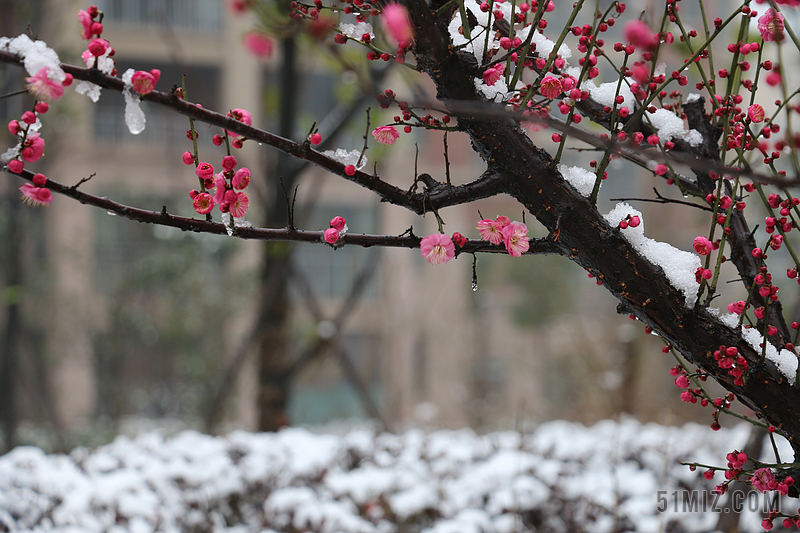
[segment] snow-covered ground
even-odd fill
[[[750,430],[745,426],[713,432],[706,426],[667,427],[628,420],[601,422],[590,428],[567,422],[550,422],[527,434],[504,432],[478,435],[470,430],[379,434],[362,427],[339,434],[316,434],[298,427],[264,435],[238,431],[218,438],[187,430],[169,438],[152,431],[134,438],[118,437],[113,443],[92,450],[80,448],[67,455],[48,455],[36,447],[20,447],[0,458],[0,531],[117,532],[278,532],[371,533],[375,532],[502,533],[529,531],[609,532],[712,531],[720,514],[713,512],[682,512],[679,503],[686,489],[710,490],[714,485],[679,464],[679,460],[721,465],[727,452],[744,446]],[[760,518],[751,512],[746,531],[759,531]],[[659,494],[667,503],[665,512],[657,512]]]

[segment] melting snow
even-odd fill
[[[145,128],[146,118],[141,108],[141,100],[138,94],[134,92],[131,83],[132,77],[135,72],[135,69],[129,69],[122,75],[122,80],[125,85],[123,92],[126,106],[125,109],[125,122],[130,132],[135,135],[141,133]]]
[[[359,166],[358,161],[362,153],[358,150],[349,151],[339,148],[334,151],[330,150],[324,151],[322,154],[345,165],[354,165],[359,170],[363,168],[367,162],[367,158],[365,154],[361,159],[361,163]]]
[[[640,253],[652,263],[661,267],[671,285],[682,292],[685,298],[685,304],[687,308],[693,308],[696,302],[699,287],[695,274],[701,263],[699,256],[693,253],[680,250],[667,243],[659,242],[644,236],[644,221],[642,213],[625,203],[618,203],[614,209],[604,217],[611,226],[615,227],[629,215],[639,217],[641,221],[640,225],[634,228],[629,226],[621,231],[624,238]]]

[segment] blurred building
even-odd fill
[[[417,251],[295,245],[291,333],[293,357],[302,357],[319,339],[334,336],[333,321],[359,274],[375,269],[342,328],[342,350],[327,350],[301,369],[294,382],[288,415],[291,423],[314,424],[369,415],[362,398],[365,389],[391,428],[417,423],[494,429],[559,417],[589,421],[623,411],[661,421],[678,402],[665,371],[673,362],[660,356],[659,343],[612,312],[616,302],[574,265],[560,258],[479,256],[476,268],[468,255],[441,267],[430,267]],[[227,409],[224,421],[249,428],[255,425],[256,358],[246,358],[228,402],[213,404],[214,391],[238,350],[251,351],[246,344],[257,302],[258,267],[262,244],[139,224],[57,197],[49,208],[26,213],[25,286],[24,313],[38,339],[22,352],[25,361],[41,361],[46,372],[24,362],[20,376],[27,384],[52,385],[52,419],[70,429],[94,420],[115,420],[129,416],[182,418],[195,425],[209,409]],[[120,74],[127,69],[161,69],[160,91],[185,82],[190,100],[220,111],[241,107],[252,111],[256,125],[275,127],[279,104],[278,53],[261,62],[244,51],[242,38],[255,22],[249,16],[235,15],[216,0],[109,0],[97,3],[105,13],[103,36],[111,42]],[[50,178],[69,184],[93,176],[81,189],[148,209],[192,215],[188,192],[197,182],[179,155],[192,146],[185,136],[189,120],[145,103],[146,130],[137,137],[126,131],[123,96],[105,90],[97,104],[70,91],[44,120],[48,156],[41,162]],[[300,178],[295,215],[299,227],[324,230],[333,216],[345,215],[351,232],[400,234],[412,227],[417,236],[436,232],[436,221],[378,202],[373,193],[309,167]],[[296,138],[301,138],[339,103],[358,96],[357,76],[303,50],[299,93],[302,109]],[[390,148],[372,147],[366,154],[384,179],[406,189],[413,183],[415,144],[419,147],[418,170],[443,178],[442,135],[415,131]],[[64,61],[78,64],[81,50],[76,10],[87,7],[70,2],[48,2],[39,35],[57,49]],[[253,170],[251,219],[258,226],[265,199],[282,192],[274,170],[275,151],[248,141],[236,159]],[[475,237],[478,216],[522,218],[521,207],[506,197],[441,211],[447,230]],[[453,183],[464,183],[478,176],[483,167],[466,140],[452,134],[448,140]],[[365,124],[360,113],[335,141],[336,148],[361,149]],[[216,164],[225,152],[209,143],[214,131],[200,124],[200,158]],[[21,392],[27,418],[47,418],[31,395]],[[341,363],[342,353],[352,364],[364,389],[361,396]],[[401,94],[412,94],[395,75],[384,85]],[[391,118],[372,104],[372,126]],[[473,268],[477,271],[478,291],[472,292]],[[19,19],[14,36],[25,29],[26,21]],[[529,218],[532,235],[544,235]],[[21,71],[6,69],[6,76],[22,76]],[[2,187],[19,186],[9,177]]]

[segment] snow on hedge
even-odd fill
[[[689,531],[712,530],[718,514],[656,512],[657,490],[672,492],[678,488],[714,486],[678,463],[683,459],[717,464],[727,451],[743,446],[750,430],[743,426],[714,433],[705,426],[666,427],[627,420],[621,423],[606,421],[589,428],[566,422],[548,422],[529,434],[506,432],[478,435],[471,430],[377,434],[367,429],[352,429],[341,435],[317,434],[296,427],[275,433],[256,434],[238,431],[217,438],[188,430],[169,438],[155,431],[135,438],[119,437],[112,443],[93,450],[77,449],[69,455],[48,455],[35,447],[20,447],[0,458],[0,531],[102,532],[273,532],[374,533],[410,531],[437,533],[506,533],[526,531],[661,531],[676,527]]]

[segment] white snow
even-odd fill
[[[504,78],[501,78],[492,85],[486,84],[482,78],[475,77],[474,82],[476,89],[485,97],[489,100],[499,103],[510,99],[514,94],[508,91],[508,87]]]
[[[137,135],[145,129],[146,118],[141,108],[141,100],[138,94],[133,89],[131,83],[132,77],[135,72],[135,69],[129,69],[122,75],[122,80],[125,85],[123,92],[124,99],[126,104],[125,111],[125,122],[131,134]]]
[[[300,428],[257,434],[238,431],[217,438],[187,430],[169,438],[155,431],[133,438],[119,437],[112,443],[93,450],[78,448],[69,455],[47,455],[38,448],[20,447],[0,458],[0,530],[19,532],[50,531],[56,533],[186,531],[241,533],[248,531],[276,532],[306,530],[323,532],[392,533],[400,531],[501,533],[533,530],[530,517],[541,516],[548,522],[535,527],[568,531],[572,520],[597,533],[613,532],[616,518],[630,524],[628,530],[646,533],[670,529],[693,531],[714,529],[707,513],[686,513],[674,508],[660,514],[656,511],[657,491],[668,493],[685,488],[710,490],[713,484],[677,462],[688,461],[724,465],[726,453],[745,444],[749,434],[749,425],[713,432],[705,425],[667,427],[627,420],[598,422],[593,428],[562,421],[544,423],[531,433],[503,432],[478,435],[471,430],[377,434],[367,428],[355,428],[341,435],[315,434]]]
[[[48,67],[48,78],[52,80],[60,83],[64,81],[66,77],[65,72],[61,69],[59,57],[55,51],[47,46],[45,42],[39,40],[33,41],[27,35],[23,34],[15,38],[0,37],[0,49],[5,49],[24,58],[23,64],[28,73],[32,76],[36,74],[43,68]]]
[[[636,99],[630,89],[629,85],[624,80],[619,89],[619,93],[617,93],[618,82],[614,81],[606,83],[602,83],[598,86],[591,80],[586,80],[581,84],[581,89],[590,93],[591,98],[592,98],[602,105],[614,108],[615,99],[618,94],[623,96],[624,100],[622,104],[618,104],[616,108],[626,107],[632,112],[635,108]],[[575,78],[579,75],[580,69],[576,69]]]
[[[675,138],[683,138],[694,147],[702,141],[702,135],[693,129],[690,133],[684,129],[684,122],[682,118],[678,116],[673,112],[659,107],[653,114],[648,113],[645,115],[650,121],[662,141],[666,141]],[[695,133],[690,135],[691,132]]]
[[[485,59],[485,53],[500,49],[500,39],[493,33],[489,35],[488,50],[485,49],[486,41],[486,28],[493,26],[495,17],[493,13],[496,9],[502,12],[505,20],[511,20],[511,14],[512,6],[510,2],[494,3],[492,12],[485,12],[480,9],[480,3],[475,0],[465,0],[464,6],[474,17],[477,22],[475,27],[470,28],[470,35],[471,39],[467,39],[463,32],[460,14],[456,11],[448,26],[449,35],[454,46],[461,47],[465,51],[474,55],[479,64],[483,64]],[[548,57],[556,44],[537,30],[531,38],[531,42],[536,45],[536,52],[541,57]],[[515,36],[525,42],[532,26],[524,27],[517,23]],[[572,55],[572,51],[568,45],[562,43],[557,55],[568,60]]]
[[[771,343],[766,341],[766,349],[765,358],[773,362],[781,373],[786,378],[790,385],[794,385],[798,366],[798,357],[791,351],[785,349],[779,350]],[[756,328],[747,328],[742,325],[742,337],[755,350],[760,354],[764,350],[760,345],[765,342],[764,338]]]
[[[691,103],[696,101],[700,99],[700,95],[696,93],[691,93],[685,98],[685,103]]]
[[[229,236],[233,236],[233,230],[230,226],[230,213],[221,213],[221,220],[224,225]],[[247,228],[252,227],[252,222],[247,220],[243,216],[242,218],[234,217],[234,226],[237,228],[242,227]]]
[[[644,236],[644,221],[642,213],[625,203],[618,203],[615,208],[604,217],[611,226],[615,227],[629,215],[639,217],[641,221],[639,226],[634,228],[629,226],[621,231],[624,238],[640,253],[652,263],[661,267],[671,285],[682,292],[685,298],[685,304],[687,308],[693,308],[696,302],[699,286],[695,274],[701,263],[699,256],[693,253],[680,250],[667,243],[659,242]]]
[[[587,197],[591,195],[597,176],[595,173],[578,166],[569,167],[563,164],[558,164],[558,170],[562,175],[582,196]]]
[[[344,149],[338,148],[335,151],[329,150],[323,152],[324,155],[345,165],[354,165],[359,170],[363,168],[367,163],[367,157],[365,154],[361,159],[361,163],[359,166],[358,162],[361,152],[357,150],[348,151]]]
[[[376,39],[371,24],[366,22],[360,22],[356,24],[340,23],[339,26],[340,31],[347,36],[360,41],[364,34],[369,34],[371,39]]]

